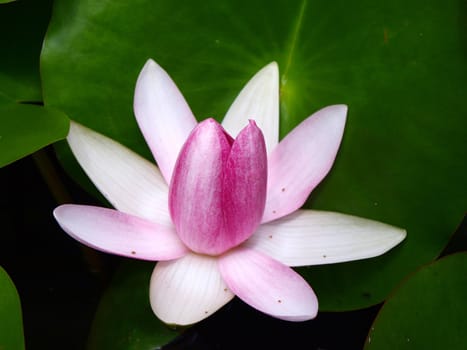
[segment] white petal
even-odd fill
[[[238,134],[248,123],[249,119],[255,120],[256,124],[262,131],[264,135],[268,153],[275,147],[278,142],[279,132],[279,74],[277,62],[272,62],[260,70],[247,84],[239,94],[229,109],[222,123],[223,126],[230,135],[235,138]]]
[[[191,131],[197,124],[196,120],[183,96],[175,84],[170,77],[157,63],[150,59],[146,63],[141,72],[138,78],[135,90],[134,103],[134,110],[138,124],[146,140],[167,183],[170,183],[172,171],[176,161],[179,152]]]
[[[406,230],[375,221],[339,213],[307,210],[300,210],[288,216],[270,223],[261,225],[255,234],[246,242],[246,246],[265,253],[289,266],[302,266],[344,262],[374,257],[383,254],[401,242],[406,236]]]
[[[262,222],[267,222],[277,219],[293,212],[302,206],[312,191],[326,175],[331,168],[337,153],[343,135],[346,117],[347,105],[335,105],[326,107],[316,112],[297,126],[281,141],[268,158],[268,184],[266,204]]]
[[[174,261],[159,262],[153,272],[150,284],[150,300],[153,311],[163,322],[170,324],[186,325],[195,323],[211,315],[232,299],[234,296],[221,277],[218,268],[216,258],[197,254],[188,254],[182,258]]]
[[[187,249],[179,239],[174,228],[156,224],[150,221],[112,209],[81,205],[68,205],[60,206],[54,210],[54,216],[65,232],[80,242],[90,247],[106,252],[133,258],[153,261],[162,260],[170,260],[181,257],[187,253]]]
[[[291,268],[269,257],[254,250],[242,248],[238,248],[230,251],[219,258],[219,266],[222,276],[227,284],[236,295],[251,306],[265,313],[277,318],[290,321],[303,321],[312,319],[316,316],[318,309],[318,303],[316,295],[306,281],[296,272]]]
[[[86,173],[99,190],[115,208],[123,212],[151,220],[160,224],[172,225],[168,209],[168,187],[156,166],[127,148],[113,140],[75,122],[71,122],[69,134],[67,140],[74,155]]]

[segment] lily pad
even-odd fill
[[[203,2],[138,0],[127,2],[80,0],[72,1],[56,0],[43,51],[41,64],[45,104],[63,110],[73,119],[115,139],[150,159],[150,154],[138,129],[132,111],[133,91],[137,76],[147,58],[152,57],[168,71],[185,95],[195,114],[201,119],[212,116],[220,120],[241,88],[254,73],[271,61],[278,61],[281,73],[281,136],[285,134],[311,113],[326,105],[344,103],[350,106],[347,127],[338,158],[329,176],[312,195],[307,207],[344,212],[385,222],[408,229],[408,238],[401,246],[382,257],[365,261],[300,269],[319,295],[320,310],[346,310],[365,307],[382,301],[397,282],[412,270],[436,258],[465,213],[467,190],[465,184],[467,127],[466,123],[467,67],[465,63],[465,11],[460,11],[461,1],[433,2],[395,0],[376,4],[370,0],[347,1],[343,0],[277,1],[255,0],[223,1],[207,0]]]
[[[161,347],[176,338],[179,334],[157,319],[151,309],[149,303],[149,280],[155,263],[132,261],[126,261],[117,271],[109,288],[101,299],[92,327],[88,344],[88,350],[103,350],[107,349],[118,350],[153,350]]]
[[[383,306],[369,333],[365,346],[366,350],[376,349],[380,350],[389,349],[408,349],[412,350],[421,349],[465,349],[465,331],[467,327],[467,320],[465,316],[467,312],[467,306],[465,299],[467,292],[467,253],[464,252],[445,257],[419,270],[399,287]]]
[[[43,40],[50,18],[52,7],[52,0],[25,0],[14,2],[10,0],[2,0],[0,3],[10,3],[0,7],[0,46],[2,50],[0,57],[0,92],[18,101],[42,101],[42,95],[39,71],[39,61]]]
[[[69,120],[66,115],[59,111],[41,106],[17,103],[0,94],[0,167],[4,166],[34,152],[47,145],[55,142],[66,137],[69,125]]]
[[[0,349],[23,350],[25,347],[24,342],[22,316],[20,300],[16,289],[11,279],[2,267],[0,267],[0,345]]]

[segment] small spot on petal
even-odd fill
[[[282,302],[279,298],[277,301],[278,303],[282,303]]]
[[[326,258],[328,256],[326,255],[322,255],[323,258]]]
[[[282,188],[281,191],[284,192],[285,192],[285,188]]]
[[[269,238],[272,239],[274,237],[271,235],[269,235]]]
[[[131,251],[131,254],[134,255],[137,253],[135,251]]]
[[[209,312],[207,310],[203,313],[208,314]]]
[[[272,213],[275,214],[276,214],[276,210],[273,210]]]
[[[224,292],[227,292],[229,290],[226,288],[224,288]]]

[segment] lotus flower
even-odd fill
[[[372,257],[382,254],[402,241],[406,234],[404,230],[381,223],[338,213],[299,209],[312,191],[328,172],[333,164],[343,133],[347,109],[344,105],[329,106],[315,113],[301,123],[279,143],[278,139],[279,117],[278,68],[275,62],[260,70],[248,83],[231,106],[221,125],[210,118],[198,124],[182,95],[165,71],[150,59],[141,71],[136,85],[134,108],[138,124],[157,162],[158,167],[116,142],[73,121],[67,139],[76,158],[97,187],[116,209],[66,204],[54,210],[55,218],[67,233],[84,244],[102,251],[138,259],[158,261],[151,277],[149,293],[151,306],[155,314],[166,323],[184,325],[195,323],[212,314],[236,296],[253,307],[276,318],[293,321],[314,319],[318,310],[318,299],[309,284],[290,267],[341,262]]]

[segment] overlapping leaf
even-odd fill
[[[24,349],[23,325],[22,320],[21,305],[17,291],[11,279],[1,266],[0,268],[0,345],[0,349],[9,349],[20,350]]]
[[[41,103],[42,99],[41,85],[39,75],[39,60],[43,39],[50,16],[52,0],[38,1],[27,0],[5,5],[0,8],[0,46],[2,50],[0,57],[0,167],[8,164],[66,136],[68,128],[68,119],[63,113],[36,105],[27,105],[19,102],[28,102]]]
[[[0,167],[6,165],[23,157],[45,146],[61,139],[65,138],[68,132],[69,119],[60,111],[35,105],[23,104],[17,103],[5,97],[0,94]]]
[[[1,3],[9,3],[0,7],[0,45],[1,49],[0,62],[0,92],[17,101],[41,101],[42,97],[39,70],[39,59],[43,40],[50,17],[52,5],[52,0],[24,0],[15,2],[8,0],[0,2]]]
[[[467,253],[459,253],[444,258],[419,270],[399,287],[382,308],[370,331],[364,349],[376,349],[380,350],[389,349],[465,349],[465,329],[467,329],[467,321],[465,317],[467,310],[465,299],[467,292]]]

